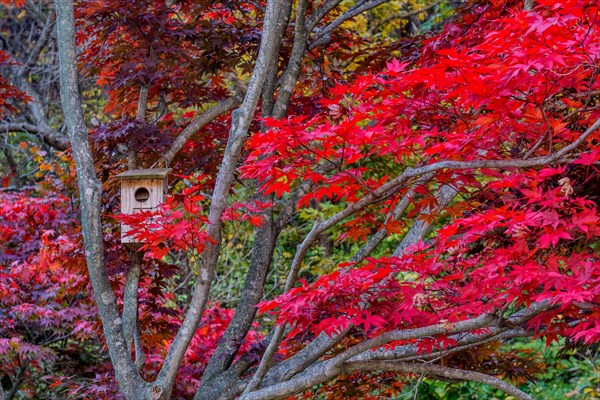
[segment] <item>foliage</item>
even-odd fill
[[[325,34],[329,26],[364,3],[347,1],[317,21],[303,37],[298,12],[315,15],[328,5],[322,2],[291,2],[290,21],[281,19],[281,41],[258,93],[253,88],[257,54],[266,29],[262,21],[271,2],[141,1],[104,0],[77,3],[79,67],[86,81],[94,80],[107,99],[97,102],[98,89],[92,89],[89,139],[102,188],[97,249],[101,265],[93,267],[88,233],[77,218],[90,205],[79,163],[77,172],[69,152],[55,153],[35,144],[23,145],[33,164],[35,187],[0,193],[0,361],[7,366],[0,374],[0,387],[19,397],[122,398],[130,376],[139,377],[141,397],[158,387],[169,398],[189,400],[203,391],[227,398],[376,398],[414,394],[423,398],[500,397],[495,389],[461,385],[445,386],[410,372],[382,368],[380,361],[398,361],[400,366],[435,366],[496,377],[535,394],[537,379],[564,379],[573,398],[579,389],[596,397],[597,367],[591,364],[589,380],[564,371],[587,361],[574,361],[600,340],[600,217],[599,212],[600,22],[598,5],[575,0],[539,0],[531,11],[516,1],[472,2],[441,32],[404,42],[396,38],[415,35],[451,12],[439,2],[392,2]],[[119,190],[113,177],[125,168],[172,164],[171,194],[159,208],[124,216],[118,212]],[[14,113],[16,105],[37,103],[0,76],[1,113]],[[105,337],[100,326],[125,325],[126,307],[134,304],[132,337]],[[173,348],[188,331],[190,339],[175,362],[176,379],[160,388]],[[139,249],[125,251],[119,240],[119,224],[132,226],[131,234],[142,243]],[[114,292],[117,322],[98,318],[110,289]],[[285,118],[272,110],[287,91],[293,92]],[[91,286],[100,270],[108,289],[93,300]],[[117,385],[112,364],[136,368]],[[112,338],[128,352],[126,362],[118,361]],[[317,356],[302,358],[323,340],[330,341]],[[262,100],[239,117],[253,93]],[[296,65],[295,86],[282,87]],[[250,121],[243,135],[235,136],[241,119]],[[242,395],[253,376],[263,382]],[[506,345],[508,339],[533,336],[537,341],[526,340]],[[165,155],[183,138],[184,143],[171,158]],[[222,111],[205,122],[205,115],[225,104]],[[75,176],[79,174],[82,193],[76,198]],[[399,15],[390,25],[384,20],[389,11]],[[298,43],[304,47],[301,58],[293,59]],[[230,150],[244,141],[242,156]],[[216,284],[208,300],[210,283],[216,270]],[[272,360],[266,343],[276,346]],[[0,51],[0,63],[9,63],[7,56]],[[558,355],[557,343],[567,343]]]
[[[527,383],[528,391],[535,398],[541,398],[552,400],[572,399],[576,400],[597,398],[598,393],[597,349],[593,348],[577,349],[562,342],[553,344],[547,348],[542,340],[527,342],[518,341],[509,345],[512,349],[532,351],[538,358],[543,358],[542,366],[533,382]],[[406,387],[400,398],[416,392],[417,398],[438,398],[446,400],[457,399],[478,399],[482,398],[511,399],[506,394],[489,387],[467,383],[446,383],[430,380],[422,380],[413,383]]]
[[[68,199],[62,196],[39,198],[24,194],[14,195],[2,194],[0,211],[2,254],[0,262],[0,313],[3,323],[0,333],[0,356],[4,366],[2,376],[3,386],[26,398],[46,398],[56,385],[56,377],[91,374],[97,363],[107,361],[96,359],[94,338],[97,322],[95,305],[90,301],[81,264],[65,264],[64,259],[77,248],[76,222]]]
[[[9,390],[16,386],[17,398],[51,398],[67,393],[72,398],[116,398],[118,390],[113,380],[110,364],[101,348],[102,344],[98,329],[97,310],[91,299],[82,259],[78,251],[78,225],[74,218],[69,200],[63,196],[39,198],[32,194],[3,194],[0,198],[2,206],[0,210],[2,257],[0,265],[0,316],[4,322],[0,332],[0,358],[4,366],[1,377],[3,386]],[[177,310],[165,308],[171,296],[160,291],[161,270],[153,272],[149,263],[146,268],[147,274],[141,301],[142,324],[145,334],[144,341],[148,354],[148,373],[159,367],[171,334],[179,324]],[[233,314],[233,310],[224,309],[215,304],[205,315],[196,337],[188,349],[181,372],[181,378],[173,398],[187,398],[193,394],[201,374],[217,343]],[[251,330],[240,354],[251,350],[261,339],[258,333]],[[121,279],[117,273],[115,280]]]
[[[424,57],[413,65],[392,60],[385,73],[362,76],[353,83],[335,88],[336,97],[322,101],[332,111],[311,121],[299,116],[282,121],[270,121],[271,131],[255,134],[249,145],[254,149],[245,168],[245,176],[265,181],[264,190],[280,196],[306,177],[316,186],[298,202],[300,207],[323,198],[354,203],[383,186],[394,184],[393,170],[367,168],[366,163],[379,161],[381,165],[413,166],[437,172],[440,160],[476,161],[487,159],[511,159],[543,139],[554,149],[574,138],[599,117],[596,111],[584,112],[587,102],[584,96],[597,90],[595,64],[598,52],[596,8],[571,2],[545,15],[513,12],[510,18],[497,15],[497,8],[491,7],[471,29],[482,33],[467,39],[453,37],[460,29],[449,27],[446,34],[429,42],[423,50]],[[315,333],[339,331],[351,325],[362,326],[362,332],[370,337],[392,329],[448,321],[524,303],[551,299],[562,304],[555,316],[580,315],[576,302],[596,302],[598,263],[593,255],[597,249],[598,221],[597,205],[576,186],[598,179],[595,163],[600,157],[598,150],[583,151],[568,167],[516,170],[518,163],[502,172],[464,167],[453,173],[440,171],[434,178],[439,185],[451,185],[468,199],[447,210],[455,220],[439,230],[431,246],[419,246],[401,258],[370,259],[367,265],[321,277],[315,284],[296,289],[263,306],[263,310],[279,307],[279,321],[294,324],[296,333],[309,329]],[[365,237],[367,227],[380,228],[384,223],[376,217],[396,207],[402,196],[393,196],[351,219],[348,236],[357,239]],[[553,338],[559,330],[590,342],[597,340],[597,321],[593,314],[575,328],[549,325],[554,315],[535,321],[544,324]],[[436,200],[427,195],[414,205],[423,211]],[[409,282],[389,278],[412,272]],[[328,175],[320,172],[326,163],[336,166]],[[410,180],[411,167],[398,176]],[[527,156],[543,154],[540,147]],[[537,37],[544,34],[543,44]]]
[[[0,116],[7,112],[14,112],[15,108],[11,105],[11,101],[17,100],[26,101],[28,100],[27,96],[23,93],[10,84],[4,77],[0,77]],[[14,63],[5,52],[0,51],[0,67],[11,65]]]
[[[597,133],[586,139],[588,146],[565,167],[519,168],[519,161],[498,171],[478,167],[478,160],[541,157],[547,152],[539,143],[555,151],[584,132],[600,116],[594,108],[586,109],[597,88],[598,20],[597,7],[573,1],[535,13],[508,11],[492,6],[482,10],[476,22],[468,21],[471,35],[462,37],[460,25],[448,27],[443,34],[426,42],[420,60],[402,63],[393,59],[384,73],[366,75],[331,90],[337,95],[322,102],[330,112],[309,120],[302,116],[270,122],[271,131],[255,134],[249,146],[253,149],[244,168],[245,176],[262,180],[264,190],[282,196],[308,177],[315,187],[298,202],[300,208],[315,200],[356,203],[380,189],[410,182],[412,170],[429,168],[438,186],[451,185],[464,199],[443,210],[454,220],[437,230],[431,243],[415,246],[401,257],[368,259],[365,266],[341,265],[342,269],[262,304],[262,312],[277,308],[279,322],[293,325],[290,340],[306,338],[306,332],[331,334],[352,328],[355,336],[372,339],[386,332],[442,323],[448,325],[471,316],[549,299],[559,307],[532,320],[529,325],[550,342],[563,334],[590,343],[598,341],[599,314],[580,305],[598,302],[598,203],[586,198],[585,186],[598,181]],[[365,210],[347,222],[344,236],[363,241],[373,229],[385,229],[392,234],[396,228],[380,217],[397,207],[403,196],[382,196],[385,200]],[[454,345],[454,340],[442,334],[434,340],[424,339],[416,343],[426,353]],[[436,204],[433,195],[414,200],[414,209],[425,210]],[[466,165],[453,172],[444,171],[442,160],[450,166],[453,159]],[[424,222],[435,221],[437,215],[423,215]]]

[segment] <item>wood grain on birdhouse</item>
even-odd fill
[[[171,170],[170,168],[163,168],[159,169],[149,169],[129,170],[116,176],[121,182],[121,214],[131,214],[142,211],[151,211],[165,201],[166,197],[168,182],[168,175]],[[128,225],[121,223],[121,236],[122,242],[125,246],[134,247],[142,244],[139,240],[128,235],[130,228]]]

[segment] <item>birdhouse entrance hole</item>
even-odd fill
[[[149,199],[150,195],[150,192],[145,187],[141,187],[136,190],[134,195],[135,199],[139,202],[145,202]]]

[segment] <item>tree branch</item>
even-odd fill
[[[208,216],[207,233],[212,240],[206,247],[200,269],[197,283],[192,296],[191,302],[183,322],[168,352],[158,377],[158,381],[163,388],[163,398],[169,398],[173,383],[180,363],[201,319],[205,307],[220,251],[222,222],[221,217],[227,205],[227,198],[230,190],[238,160],[257,106],[266,76],[270,59],[277,56],[277,49],[276,42],[273,37],[282,7],[282,0],[268,0],[264,20],[262,38],[258,56],[245,98],[239,109],[235,110],[232,114],[232,123],[228,141],[216,180]]]
[[[30,360],[26,358],[22,361],[19,357],[19,368],[16,375],[12,381],[12,386],[10,391],[6,395],[6,400],[12,400],[15,396],[18,390],[22,383],[22,378],[27,369],[28,363],[29,365]],[[1,388],[0,391],[1,393]]]
[[[307,19],[306,28],[308,32],[312,32],[318,23],[338,5],[343,1],[341,0],[326,0],[325,3],[315,10]],[[361,0],[357,6],[364,3],[367,0]],[[352,7],[355,8],[356,6]]]
[[[144,85],[140,87],[140,91],[137,108],[136,119],[140,121],[144,121],[147,109],[148,101],[148,96],[149,88]],[[132,170],[137,168],[136,152],[130,144],[130,148],[128,152],[127,157],[128,169]]]
[[[274,118],[283,118],[287,112],[288,106],[296,84],[302,69],[302,64],[306,51],[306,40],[308,36],[308,31],[306,30],[305,23],[307,4],[307,0],[299,0],[297,6],[296,12],[294,41],[288,64],[281,77],[281,83],[277,94],[277,98],[274,105],[272,114]]]
[[[579,146],[594,132],[600,127],[600,118],[594,124],[587,129],[577,140],[559,150],[553,154],[522,160],[487,160],[465,161],[441,161],[415,168],[410,167],[404,170],[400,175],[371,192],[366,195],[356,202],[319,224],[315,233],[317,235],[332,227],[338,223],[369,205],[382,200],[392,195],[397,188],[405,184],[411,179],[416,178],[442,170],[463,170],[487,168],[503,169],[520,168],[525,168],[545,165],[559,160],[565,155]],[[309,246],[313,243],[305,240],[305,244]]]
[[[410,245],[420,242],[428,233],[432,227],[431,223],[420,219],[416,219],[406,235],[393,253],[393,256],[397,257],[403,254]],[[443,185],[435,196],[437,205],[433,211],[435,212],[439,212],[449,204],[456,196],[458,192],[455,188],[450,185]],[[429,206],[421,214],[428,214],[432,212]]]
[[[363,357],[356,357],[365,360],[391,360],[414,361],[432,360],[442,358],[454,353],[462,351],[494,341],[501,341],[513,338],[531,336],[531,332],[521,328],[515,329],[489,327],[490,333],[483,335],[476,335],[471,333],[452,335],[451,338],[457,340],[456,346],[448,349],[434,351],[428,354],[419,353],[419,349],[413,345],[400,346],[403,351],[397,352],[395,356],[383,357],[375,357],[371,358],[367,356]],[[355,361],[354,357],[348,361]]]
[[[271,102],[275,82],[274,73],[278,56],[273,58],[267,69],[268,78],[262,94],[263,100],[263,114],[277,118],[282,118],[287,111],[289,103],[302,68],[302,63],[306,50],[306,40],[308,32],[305,26],[307,0],[300,0],[297,5],[296,10],[294,43],[288,64],[281,77],[279,89],[275,103]],[[290,218],[294,208],[292,203],[284,208],[275,224],[271,213],[261,227],[255,230],[257,241],[254,242],[250,267],[253,272],[249,271],[243,295],[246,298],[246,288],[249,282],[265,277],[271,261],[276,238],[281,229],[282,224]],[[255,298],[252,302],[242,301],[235,314],[226,332],[226,338],[219,347],[212,358],[207,369],[210,373],[209,378],[216,373],[211,366],[222,361],[213,361],[218,356],[228,361],[233,355],[225,357],[219,350],[224,347],[231,340],[227,339],[234,336],[234,328],[238,328],[237,336],[244,332],[238,330],[240,322],[235,317],[239,314],[255,316],[255,309],[251,313],[247,312],[247,307],[253,307],[261,298]],[[268,370],[271,358],[276,351],[284,332],[283,327],[276,327],[273,335],[256,372],[245,390],[250,391],[257,387]],[[287,24],[291,2],[288,7],[282,6],[283,17],[277,25],[278,29],[275,34],[279,46],[283,33],[283,29]],[[302,195],[309,187],[308,183],[303,183],[296,193]],[[293,267],[290,272],[294,282],[299,266]],[[260,292],[261,297],[264,280],[262,278]],[[245,325],[249,329],[251,320]],[[269,240],[265,242],[266,237],[267,231]],[[272,224],[269,228],[264,224]],[[292,201],[297,197],[292,196]],[[260,254],[260,258],[254,256]],[[256,295],[259,291],[254,290]]]
[[[43,107],[41,101],[41,97],[28,80],[24,74],[25,70],[24,66],[11,66],[12,78],[12,84],[27,95],[31,100],[27,102],[27,106],[30,111],[34,121],[39,127],[30,131],[38,133],[43,141],[50,146],[58,150],[65,151],[69,146],[69,141],[67,137],[51,128],[49,124]],[[18,58],[13,56],[14,60]]]
[[[350,328],[348,328],[343,331],[330,337],[324,333],[319,335],[305,347],[296,354],[288,359],[281,362],[269,370],[265,376],[263,383],[263,387],[268,387],[281,382],[288,380],[297,374],[303,371],[311,366],[321,357],[344,339]]]
[[[203,375],[203,382],[211,380],[230,366],[248,332],[252,326],[252,322],[257,311],[256,304],[261,300],[268,270],[271,263],[275,244],[275,236],[272,209],[262,214],[263,221],[260,227],[255,228],[255,239],[245,283],[238,306],[217,349],[211,359]]]
[[[265,379],[269,382],[267,386],[276,382],[281,382],[304,370],[343,339],[345,335],[352,327],[348,327],[344,331],[330,337],[322,333],[304,348],[295,355],[279,364],[265,374]],[[359,262],[371,252],[383,239],[386,234],[386,230],[381,230],[364,246],[355,255],[350,261]],[[416,185],[420,184],[429,179],[431,174],[422,178],[419,182],[415,183],[401,201],[399,202],[391,216],[396,219],[400,217],[408,206]],[[302,186],[297,190],[301,194],[293,196],[294,201],[291,202],[292,208],[304,191],[308,189],[308,182],[303,182],[303,185],[307,185],[304,189]],[[282,334],[276,328],[275,336]],[[246,389],[244,393],[250,392],[253,389]],[[279,336],[278,341],[282,340]]]
[[[444,334],[454,334],[468,332],[493,325],[497,319],[494,315],[484,314],[478,317],[453,323],[445,323],[410,329],[392,331],[364,341],[346,350],[333,358],[312,365],[302,373],[289,380],[271,385],[241,396],[240,399],[247,400],[263,400],[274,399],[292,395],[306,389],[325,382],[344,372],[344,364],[350,360],[354,362],[360,360],[363,354],[373,354],[369,357],[377,356],[377,352],[382,353],[387,350],[383,349],[370,350],[382,346],[393,341],[416,339]],[[507,318],[514,324],[523,323],[534,316],[554,307],[549,299],[541,302],[533,304],[528,308],[520,311]]]
[[[57,30],[59,53],[60,92],[63,111],[72,145],[74,159],[76,166],[80,197],[81,221],[87,265],[96,302],[102,321],[107,344],[117,379],[121,385],[121,389],[128,399],[135,399],[149,389],[138,373],[131,358],[124,336],[115,296],[110,284],[104,261],[103,231],[100,217],[102,186],[96,175],[93,159],[88,140],[88,132],[85,124],[77,80],[74,12],[72,0],[56,0]]]
[[[277,218],[276,222],[276,232],[279,233],[285,226],[288,222],[292,215],[295,211],[299,200],[309,191],[313,184],[310,181],[306,180],[297,188],[287,201],[285,201],[282,209]]]
[[[169,149],[162,155],[162,159],[166,160],[166,164],[170,164],[178,153],[189,139],[201,129],[215,119],[238,106],[241,102],[237,96],[233,96],[216,104],[208,110],[198,116],[178,135]]]
[[[533,10],[533,9],[535,5],[535,0],[525,0],[523,10],[525,11],[529,11]]]
[[[40,135],[45,132],[39,126],[25,122],[16,122],[12,123],[6,122],[8,123],[0,123],[0,131],[7,132],[25,132],[32,133]],[[68,142],[68,138],[65,137],[64,139]]]
[[[268,346],[263,356],[256,372],[244,392],[245,393],[252,391],[258,386],[264,377],[268,369],[272,357],[276,352],[284,334],[285,325],[276,325],[273,337]],[[311,230],[302,243],[298,247],[288,275],[284,289],[284,293],[292,289],[295,284],[298,272],[300,268],[305,255],[311,244],[319,235],[314,233],[319,230],[320,221],[317,219]]]
[[[130,265],[126,277],[123,298],[123,312],[122,316],[124,337],[129,350],[131,352],[131,346],[136,330],[138,330],[138,291],[141,268],[141,264],[143,257],[143,252],[130,251]],[[135,345],[136,362],[143,357],[143,350]]]
[[[300,250],[305,252],[319,234],[326,230],[353,213],[363,208],[371,202],[377,201],[379,195],[383,196],[392,187],[396,187],[406,181],[408,177],[423,176],[447,167],[458,169],[482,168],[487,166],[494,167],[502,166],[506,167],[543,165],[551,160],[556,160],[575,148],[600,126],[600,120],[598,120],[583,134],[574,142],[553,155],[529,160],[490,160],[471,162],[441,162],[428,165],[416,169],[406,170],[397,178],[364,197],[360,200],[324,222],[319,222],[313,226],[311,232],[300,246],[297,255],[301,254]],[[424,231],[422,226],[415,228],[415,233],[411,235],[402,242],[403,244],[400,249],[395,252],[397,256],[403,252],[408,245],[413,244],[421,238]],[[440,190],[439,196],[442,204],[451,201],[457,191],[449,186]],[[294,271],[298,264],[296,256],[291,271]],[[311,343],[302,351],[308,351],[311,347]],[[324,343],[328,343],[328,339],[323,338]]]
[[[420,13],[428,11],[433,8],[441,4],[442,2],[441,0],[437,0],[424,7],[417,9],[412,10],[407,12],[394,14],[390,15],[383,19],[378,21],[373,27],[369,29],[369,34],[375,34],[375,33],[379,27],[395,19],[406,19],[412,16],[420,14]],[[417,8],[420,5],[416,5]]]
[[[294,43],[288,64],[281,77],[279,91],[271,112],[266,110],[267,114],[275,118],[282,118],[287,111],[292,94],[302,69],[302,61],[306,52],[306,41],[309,31],[306,26],[306,18],[307,0],[300,0],[297,5],[296,11]],[[271,358],[275,353],[283,335],[284,328],[277,326],[257,370],[248,386],[246,387],[245,392],[250,391],[258,386],[268,370]],[[308,247],[298,252],[292,265],[286,286],[287,290],[292,288],[302,261],[303,256]],[[280,214],[274,234],[273,242],[281,228],[281,224],[286,222],[293,211],[293,204],[288,204]],[[325,15],[340,2],[332,1],[324,8],[319,9],[324,13],[319,19]],[[310,186],[303,183],[297,192],[301,195]],[[268,255],[269,263],[272,256],[272,245],[269,250],[271,254]],[[268,102],[263,101],[263,106],[271,108]],[[272,71],[272,63],[267,71]],[[268,265],[264,265],[264,270],[268,270]],[[253,257],[256,252],[253,247]],[[320,15],[316,13],[313,17]],[[315,240],[311,236],[310,240]],[[230,332],[229,326],[227,332]]]
[[[208,386],[214,386],[217,380],[219,385],[223,385],[222,373],[229,368],[252,325],[257,310],[255,305],[262,299],[267,274],[271,264],[276,240],[278,234],[273,217],[273,211],[269,209],[262,213],[262,225],[253,229],[254,237],[250,259],[250,263],[240,301],[222,339],[218,345],[207,366],[203,375],[201,384],[196,397],[207,397]],[[262,89],[261,97],[262,101],[261,106],[263,117],[271,117],[275,101],[274,94],[277,78],[279,55],[282,40],[289,21],[293,2],[285,2],[281,5],[280,16],[276,22],[273,32],[273,39],[276,43],[276,48],[266,67],[265,82]],[[268,202],[273,200],[273,195],[267,196],[258,193],[257,200]]]
[[[415,193],[416,186],[422,184],[432,177],[432,175],[428,175],[413,184],[406,194],[398,203],[391,214],[386,217],[386,223],[391,220],[397,220],[402,216],[410,204],[410,202]],[[382,228],[365,243],[365,245],[360,248],[350,260],[350,262],[359,263],[371,253],[383,240],[387,235],[387,229]]]
[[[28,12],[30,12],[35,15],[37,19],[43,22],[46,22],[47,18],[42,9],[32,0],[26,0],[26,8]]]
[[[283,4],[281,12],[281,17],[277,23],[276,30],[274,36],[278,43],[277,56],[272,58],[268,66],[264,86],[261,95],[261,109],[263,117],[272,117],[273,109],[275,102],[275,91],[278,83],[279,61],[279,54],[283,38],[291,16],[292,6],[292,2],[287,2]]]
[[[364,12],[374,8],[385,3],[389,2],[391,0],[372,0],[367,2],[366,2],[359,7],[352,8],[347,11],[325,27],[317,31],[311,38],[312,42],[309,46],[311,50],[319,45],[323,44],[321,40],[329,35],[335,29],[340,25],[346,21],[353,18],[358,15]]]
[[[51,34],[55,24],[55,20],[50,16],[47,21],[46,21],[37,41],[34,47],[31,51],[26,61],[23,66],[24,70],[29,70],[38,60],[39,56],[44,48]]]
[[[363,370],[372,371],[376,370],[387,371],[393,371],[405,373],[415,373],[452,379],[457,379],[463,381],[471,381],[481,383],[492,386],[503,391],[519,400],[533,400],[533,398],[516,387],[498,378],[478,372],[451,368],[440,365],[432,364],[422,364],[393,361],[370,361],[368,362],[353,362],[347,363],[344,367],[345,372],[351,372]]]
[[[4,123],[0,124],[0,131],[9,132],[27,132],[36,134],[45,143],[57,150],[63,151],[69,148],[70,143],[67,137],[52,129],[47,124],[42,124],[40,126],[24,122],[22,123]]]
[[[362,353],[394,341],[414,339],[442,334],[453,334],[472,331],[489,325],[496,320],[495,316],[488,314],[483,314],[478,317],[453,323],[447,323],[437,324],[419,328],[391,331],[364,341],[348,349],[334,358],[345,361]],[[552,308],[553,306],[549,299],[541,302],[532,304],[529,308],[524,309],[514,314],[510,317],[511,323],[516,325],[523,323],[542,312],[546,311]],[[386,350],[378,349],[374,352],[382,352]]]
[[[465,332],[480,328],[492,322],[495,318],[490,315],[482,315],[474,319],[462,321],[452,324],[438,324],[425,327],[390,332],[362,342],[354,346],[333,358],[311,366],[303,373],[289,380],[243,395],[240,399],[247,400],[262,400],[273,399],[291,395],[300,391],[329,380],[343,372],[342,365],[351,358],[374,347],[380,346],[391,341],[400,340],[407,340],[442,334]]]

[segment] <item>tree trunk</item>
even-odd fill
[[[102,224],[100,219],[102,186],[97,178],[88,138],[88,131],[84,120],[77,79],[74,17],[73,0],[58,0],[55,2],[57,15],[57,33],[59,48],[60,93],[63,112],[68,130],[75,162],[80,196],[81,221],[87,265],[96,303],[99,310],[110,355],[121,390],[128,400],[150,398],[149,387],[136,370],[123,333],[122,322],[114,293],[110,285],[105,267]]]

